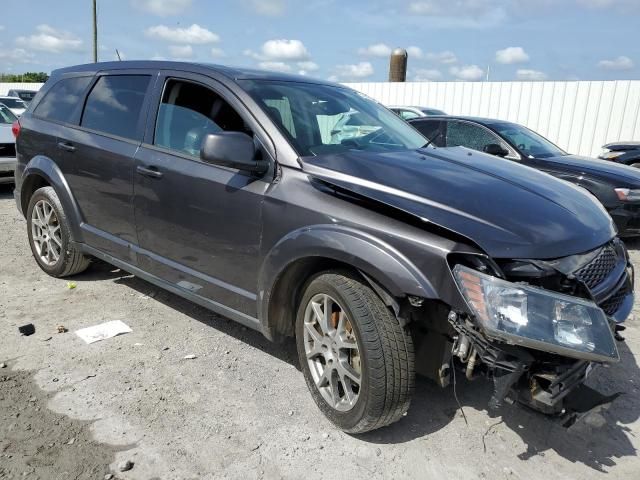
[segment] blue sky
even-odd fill
[[[301,73],[341,81],[379,81],[386,80],[389,50],[398,46],[409,49],[409,80],[483,80],[489,67],[491,80],[599,80],[640,78],[640,0],[209,0],[99,0],[99,55],[101,60],[114,60],[116,47],[125,59],[181,59],[237,65]],[[13,13],[0,17],[0,72],[46,71],[91,60],[91,0],[2,0],[3,11]]]

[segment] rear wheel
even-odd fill
[[[395,316],[384,304],[371,288],[349,274],[338,272],[328,272],[315,277],[307,285],[297,313],[296,336],[299,357],[304,376],[315,402],[328,419],[339,428],[350,433],[361,433],[388,425],[400,419],[408,410],[414,385],[414,360],[413,343],[410,333],[402,327]]]
[[[35,259],[42,270],[54,277],[64,277],[80,273],[89,266],[89,259],[78,250],[71,242],[71,238],[69,222],[56,193],[52,187],[44,187],[37,190],[31,198],[27,211],[28,234],[30,246]]]

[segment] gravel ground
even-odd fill
[[[275,346],[258,334],[105,264],[96,262],[87,272],[73,279],[77,286],[69,289],[68,280],[52,279],[39,270],[28,249],[25,222],[17,212],[9,189],[0,190],[0,362],[7,365],[0,370],[0,478],[101,479],[109,473],[120,479],[255,479],[340,478],[361,479],[448,478],[526,479],[533,478],[578,479],[604,478],[637,479],[640,468],[636,450],[640,445],[640,407],[637,353],[640,349],[640,331],[637,319],[629,319],[625,343],[620,345],[621,364],[596,370],[589,383],[605,393],[625,392],[599,422],[596,416],[567,430],[547,418],[515,407],[507,407],[498,418],[489,416],[485,407],[492,390],[486,381],[458,382],[457,394],[466,414],[466,423],[450,389],[442,390],[420,378],[409,414],[394,426],[361,436],[349,436],[333,429],[314,406],[297,365],[294,342]],[[134,332],[87,346],[73,331],[110,320],[123,320]],[[34,322],[37,333],[28,337],[19,336],[17,326]],[[640,242],[629,245],[636,265],[640,266]],[[121,473],[118,466],[129,460],[134,468]],[[57,334],[57,325],[64,325],[70,332]]]

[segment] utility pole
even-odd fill
[[[97,25],[97,0],[92,0],[93,6],[93,59],[94,63],[98,63],[98,47],[97,42],[98,38]]]

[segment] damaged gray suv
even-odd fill
[[[80,66],[56,71],[14,127],[17,138],[16,203],[27,219],[28,239],[36,262],[49,276],[62,277],[81,273],[95,257],[261,332],[274,342],[295,336],[303,375],[318,408],[340,429],[357,434],[398,421],[408,411],[416,373],[427,376],[445,388],[456,370],[468,377],[485,376],[496,386],[489,406],[499,409],[504,401],[517,402],[551,415],[571,415],[570,399],[578,390],[585,399],[582,383],[593,367],[619,361],[615,339],[633,305],[633,272],[624,246],[617,238],[612,220],[596,200],[572,185],[532,169],[464,148],[436,149],[412,127],[379,104],[346,87],[302,77],[198,64],[159,62],[120,62]],[[593,406],[605,400],[593,395]]]

